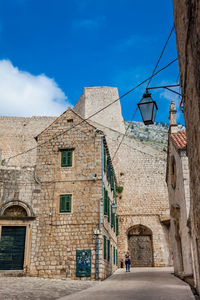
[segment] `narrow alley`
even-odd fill
[[[173,275],[173,268],[133,268],[130,273],[126,273],[124,269],[119,269],[110,277],[97,286],[88,289],[60,299],[59,300],[104,300],[110,300],[115,299],[126,300],[130,299],[135,300],[189,300],[195,299],[189,286],[184,282],[179,279]]]

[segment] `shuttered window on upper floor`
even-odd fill
[[[108,258],[107,257],[107,250],[106,252],[107,246],[107,239],[105,235],[104,238],[104,259]]]
[[[72,167],[73,159],[73,149],[64,149],[66,150],[61,150],[61,166],[64,167]]]
[[[60,198],[60,213],[71,212],[72,202],[72,196],[71,194],[67,194],[65,195],[61,195]]]

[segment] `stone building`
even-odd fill
[[[178,131],[178,127],[176,123],[176,110],[174,102],[171,102],[170,109],[170,114],[169,118],[170,122],[168,142],[168,151],[167,168],[166,179],[168,187],[170,211],[171,222],[170,231],[170,238],[173,248],[173,255],[174,271],[176,275],[190,282],[190,284],[194,285],[193,278],[194,263],[192,259],[192,244],[190,226],[190,195],[189,186],[190,182],[189,175],[188,159],[186,151],[187,142],[185,131]]]
[[[103,279],[110,275],[124,259],[125,252],[129,249],[131,253],[133,266],[167,266],[171,264],[171,252],[169,244],[169,208],[167,188],[165,180],[166,158],[166,153],[151,146],[146,143],[139,142],[133,138],[124,136],[125,129],[121,109],[117,87],[91,87],[86,88],[73,110],[69,109],[58,118],[48,117],[17,118],[7,117],[0,117],[0,141],[1,157],[0,180],[1,191],[0,226],[2,230],[1,238],[10,234],[14,242],[17,234],[21,236],[21,254],[25,248],[20,265],[26,274],[37,276],[62,277],[78,278],[76,264],[81,265],[81,253],[89,263],[88,256],[91,252],[91,278],[98,278]],[[111,207],[117,201],[117,218],[112,212]],[[61,165],[63,160],[69,160],[70,166],[66,167]],[[4,237],[2,241],[7,249],[11,246]],[[0,262],[5,260],[4,254],[1,253]],[[101,113],[95,114],[101,109]]]
[[[125,131],[123,118],[121,112],[120,100],[116,101],[119,97],[117,88],[111,87],[87,87],[74,108],[83,118],[87,118],[91,116],[90,120],[94,125],[102,129],[105,134],[115,169],[119,187],[120,187],[117,199],[118,203],[117,212],[119,219],[119,234],[118,238],[119,260],[124,260],[124,255],[128,248],[131,253],[133,266],[167,266],[171,264],[171,256],[169,244],[169,208],[167,188],[165,180],[166,160],[166,153],[150,146],[146,143],[139,142],[130,137],[124,137],[122,144],[120,143]],[[94,113],[102,109],[103,107],[107,107],[101,113],[93,116]]]
[[[1,118],[1,124],[6,131],[5,123],[10,123],[10,139],[5,140],[5,133],[1,132],[2,136],[1,150],[2,162],[0,170],[1,197],[0,202],[0,225],[1,231],[0,254],[0,270],[23,270],[26,275],[37,276],[80,278],[103,279],[110,275],[117,267],[118,254],[117,249],[117,242],[118,220],[112,210],[112,206],[115,202],[116,188],[116,179],[105,137],[102,132],[92,125],[82,119],[79,115],[69,108],[69,109],[47,126],[46,121],[53,121],[47,118],[17,118]],[[14,147],[21,147],[20,151],[25,150],[24,155],[16,156]],[[31,125],[32,130],[28,130],[29,125],[39,124],[36,132]],[[26,151],[32,144],[33,148],[36,142],[37,150]],[[15,130],[16,134],[15,141],[11,137]],[[29,147],[23,146],[23,140],[27,143]],[[38,132],[34,142],[33,134]],[[15,150],[19,154],[19,149]]]
[[[182,98],[187,136],[187,150],[189,163],[190,179],[191,211],[191,219],[192,235],[195,265],[195,275],[197,279],[197,286],[199,294],[200,292],[200,217],[199,219],[200,211],[200,99],[200,56],[199,52],[200,46],[200,0],[194,0],[189,1],[185,0],[173,0],[174,6],[174,13],[175,27],[177,47]]]

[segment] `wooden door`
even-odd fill
[[[129,236],[129,249],[131,257],[131,266],[136,267],[152,267],[153,265],[153,258],[152,243],[151,236],[147,235],[148,236],[142,235],[133,235]]]
[[[0,243],[0,270],[23,270],[24,260],[25,238],[26,232],[26,227],[24,226],[2,226],[2,233]]]

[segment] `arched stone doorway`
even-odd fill
[[[15,200],[4,203],[0,208],[0,270],[10,271],[13,270],[28,270],[30,259],[31,233],[32,231],[31,221],[35,219],[35,216],[32,209],[29,204],[22,201],[13,201]]]
[[[136,225],[132,227],[128,230],[128,247],[131,257],[131,266],[136,267],[152,267],[153,265],[153,257],[152,236],[152,231],[147,227],[140,224],[141,225]]]

